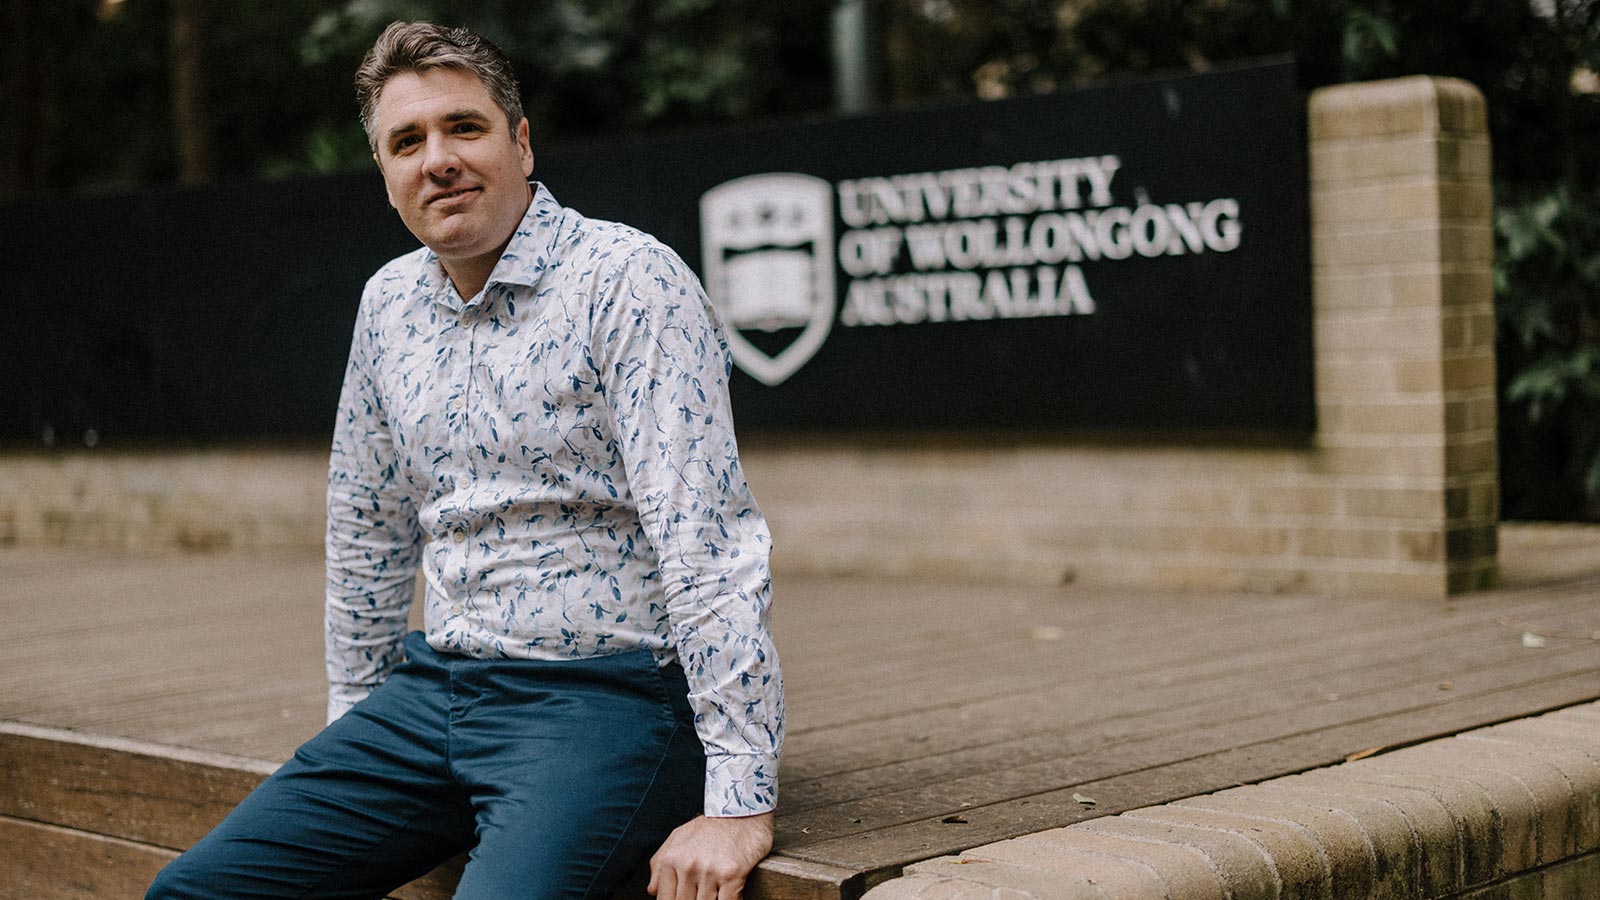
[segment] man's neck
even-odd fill
[[[533,202],[534,192],[529,184],[527,202],[518,213],[503,241],[492,251],[475,257],[447,260],[440,258],[442,268],[463,301],[468,301],[482,291]]]
[[[482,291],[510,240],[509,235],[507,241],[490,253],[478,257],[450,261],[440,260],[442,268],[463,301],[469,300]]]

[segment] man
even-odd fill
[[[586,219],[528,180],[534,161],[511,67],[492,45],[465,30],[395,22],[378,39],[356,75],[363,120],[392,205],[425,247],[388,263],[365,286],[342,395],[330,465],[326,628],[330,724],[151,886],[150,897],[378,897],[471,846],[458,898],[607,897],[649,856],[651,893],[665,900],[737,898],[747,874],[770,849],[783,721],[780,670],[767,625],[769,535],[740,470],[727,397],[728,350],[701,287],[681,259],[650,237],[624,226]],[[417,569],[425,578],[425,632],[403,635]]]

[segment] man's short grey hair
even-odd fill
[[[519,88],[510,62],[501,51],[486,39],[464,28],[448,28],[428,23],[396,21],[387,26],[364,58],[354,77],[362,124],[374,153],[378,147],[375,132],[378,101],[383,86],[395,76],[406,72],[419,73],[434,69],[451,68],[469,72],[479,78],[491,98],[502,111],[513,134],[517,124],[524,117]]]

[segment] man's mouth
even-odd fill
[[[460,197],[480,189],[475,187],[457,189],[437,194],[430,198],[427,202],[431,204]]]

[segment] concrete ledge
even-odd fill
[[[1253,900],[1261,898],[1577,897],[1573,885],[1600,886],[1600,702],[1490,727],[1340,765],[995,843],[907,867],[904,876],[867,891],[866,900],[1147,900]]]

